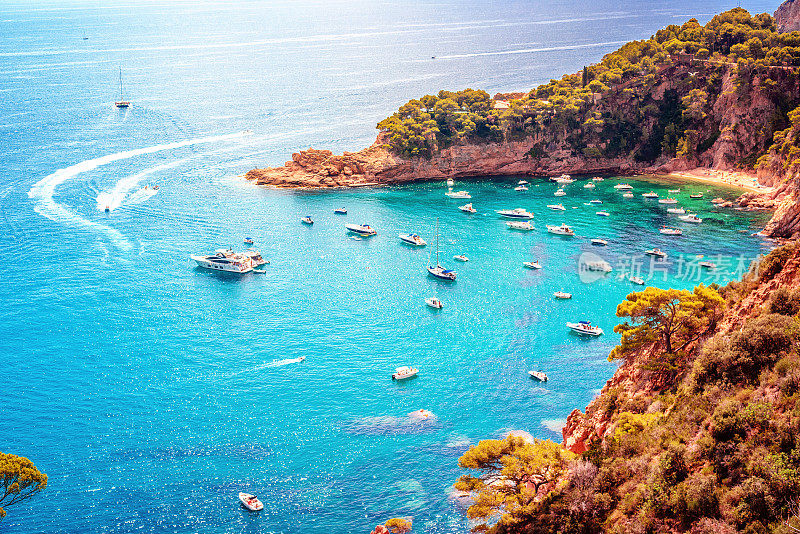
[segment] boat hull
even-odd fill
[[[198,267],[214,271],[231,273],[236,274],[244,274],[253,270],[252,265],[242,264],[238,264],[225,258],[198,256],[193,256],[190,258],[195,261]]]

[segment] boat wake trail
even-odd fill
[[[104,165],[117,161],[143,155],[185,147],[198,144],[215,142],[237,138],[248,134],[244,132],[239,133],[199,138],[126,151],[87,160],[65,168],[59,169],[34,184],[28,193],[29,197],[35,202],[34,211],[49,219],[78,227],[92,228],[105,232],[116,245],[125,250],[130,250],[133,245],[117,230],[108,226],[89,220],[74,212],[53,199],[54,194],[57,187],[70,179]]]
[[[301,362],[305,360],[305,357],[301,357],[297,358],[293,358],[278,360],[274,360],[261,365],[239,371],[228,376],[229,379],[245,373],[250,373],[267,369],[280,367]]]
[[[103,210],[107,207],[112,211],[121,206],[126,197],[130,192],[144,177],[161,171],[166,169],[173,168],[187,161],[190,158],[185,158],[150,168],[130,176],[120,179],[111,191],[101,191],[96,197],[98,210]],[[126,202],[130,204],[137,204],[143,202],[156,194],[157,190],[149,188],[131,193]]]

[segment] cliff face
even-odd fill
[[[800,1],[796,0],[787,0],[777,9],[774,15],[776,22],[778,31],[782,33],[800,30]]]

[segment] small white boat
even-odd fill
[[[664,252],[657,248],[652,249],[644,251],[646,255],[654,256],[662,258],[666,258],[668,254]]]
[[[547,231],[556,235],[573,236],[575,235],[573,230],[567,225],[562,223],[561,225],[557,226],[551,225],[547,225]]]
[[[635,284],[639,285],[643,285],[645,284],[645,280],[641,277],[635,276],[629,277],[629,281]]]
[[[668,193],[674,193],[672,194],[680,193],[681,190],[679,189],[672,189],[668,190]]]
[[[528,185],[529,183],[528,181],[524,180],[520,180],[519,182],[518,180],[518,185]]]
[[[540,265],[539,261],[536,261],[532,262],[523,262],[524,267],[531,269],[535,269],[537,270],[542,268],[541,263]]]
[[[450,198],[457,199],[470,199],[472,198],[468,191],[460,191],[454,192],[450,191],[444,194]]]
[[[583,335],[596,336],[602,335],[603,331],[600,327],[592,326],[589,321],[580,321],[577,323],[566,322],[566,326],[573,331]]]
[[[460,208],[457,208],[463,212],[473,214],[477,212],[477,210],[473,207],[472,203],[468,203],[468,204],[458,207]]]
[[[469,261],[468,257],[462,254],[463,255],[455,255],[453,258],[453,259],[458,261],[465,262]]]
[[[399,238],[405,243],[415,246],[426,246],[427,244],[419,235],[415,234],[399,234]]]
[[[659,200],[659,204],[670,204],[668,205],[676,204],[678,203],[677,199],[671,197],[669,198],[661,199]]]
[[[596,212],[596,215],[601,216],[607,217],[610,216],[610,213],[606,211],[600,211]]]
[[[589,202],[591,204],[601,204],[603,203],[602,200],[596,199],[594,199]]]
[[[410,378],[418,375],[419,369],[408,366],[402,366],[395,369],[397,370],[392,375],[392,380],[402,380]]]
[[[346,215],[347,213],[347,209],[343,207],[344,208],[335,209],[334,212],[336,214]]]
[[[634,195],[631,193],[626,193],[621,196],[626,199],[634,198]]]
[[[712,262],[708,261],[703,261],[698,263],[699,266],[704,267],[711,269],[716,269],[717,265]]]
[[[629,184],[625,183],[621,183],[623,184],[618,184],[614,186],[615,189],[620,190],[630,190],[634,188]]]
[[[554,297],[558,299],[571,299],[573,294],[565,292],[562,291],[558,291],[554,293]]]
[[[553,204],[546,206],[549,208],[553,210],[560,211],[565,211],[566,209],[563,205],[563,204],[559,203],[561,204]]]
[[[510,221],[506,223],[509,229],[515,230],[526,231],[530,231],[534,229],[529,221]]]
[[[301,222],[305,224],[312,225],[313,225],[313,221],[311,217],[310,216],[306,216],[302,218],[301,217]]]
[[[606,240],[598,238],[594,238],[590,240],[592,245],[602,246],[606,246],[608,243]]]
[[[516,187],[513,189],[516,191],[528,191],[528,187],[527,187],[523,185],[520,185]]]
[[[574,182],[575,180],[571,178],[571,176],[565,174],[553,180],[557,183],[562,184],[569,184]]]
[[[691,194],[690,193],[689,198],[694,199],[699,199],[703,198],[703,193],[694,193],[696,194]]]
[[[425,300],[426,304],[430,307],[436,309],[441,309],[443,308],[443,304],[438,298],[434,297],[430,297]]]
[[[455,183],[453,179],[447,179],[446,183],[448,187],[452,187],[454,184]]]
[[[244,492],[240,492],[238,496],[240,501],[248,510],[253,511],[259,511],[263,509],[263,504],[258,498],[253,495]]]
[[[252,238],[248,237],[247,237],[245,238],[244,239],[244,243],[248,245],[250,245],[254,244],[254,240]]]
[[[594,177],[593,176],[592,181],[597,182],[599,182],[604,181],[604,178],[600,177]]]
[[[669,208],[668,207],[667,212],[671,214],[677,214],[681,215],[686,213],[685,209],[683,208]]]
[[[344,225],[348,231],[357,234],[361,236],[373,236],[378,233],[368,225],[364,224],[361,225],[351,224]]]
[[[642,197],[647,198],[658,198],[659,196],[658,194],[652,191],[647,193],[642,194]]]
[[[563,189],[559,188],[554,194],[554,196],[565,196],[566,194],[566,193]]]
[[[587,189],[593,189],[596,187],[594,183],[592,182],[586,183],[583,187]]]
[[[697,224],[703,223],[701,222],[704,221],[695,214],[686,214],[688,215],[680,216],[679,219],[685,222]]]
[[[678,236],[682,235],[682,230],[676,228],[672,228],[664,226],[659,230],[661,234],[666,235]]]
[[[521,219],[525,220],[532,219],[534,215],[522,208],[518,208],[511,210],[498,210],[497,213],[503,217],[513,219]]]
[[[548,378],[546,374],[542,371],[532,371],[534,370],[530,371],[529,372],[530,377],[537,380],[541,382],[547,382]]]

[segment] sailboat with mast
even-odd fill
[[[130,105],[130,101],[124,100],[123,91],[122,72],[120,66],[119,73],[120,99],[120,100],[115,102],[115,106],[118,108],[128,108]]]
[[[456,280],[456,275],[455,271],[446,269],[440,265],[439,260],[439,220],[437,217],[436,236],[436,267],[429,265],[427,269],[430,275],[443,280],[454,281]]]

